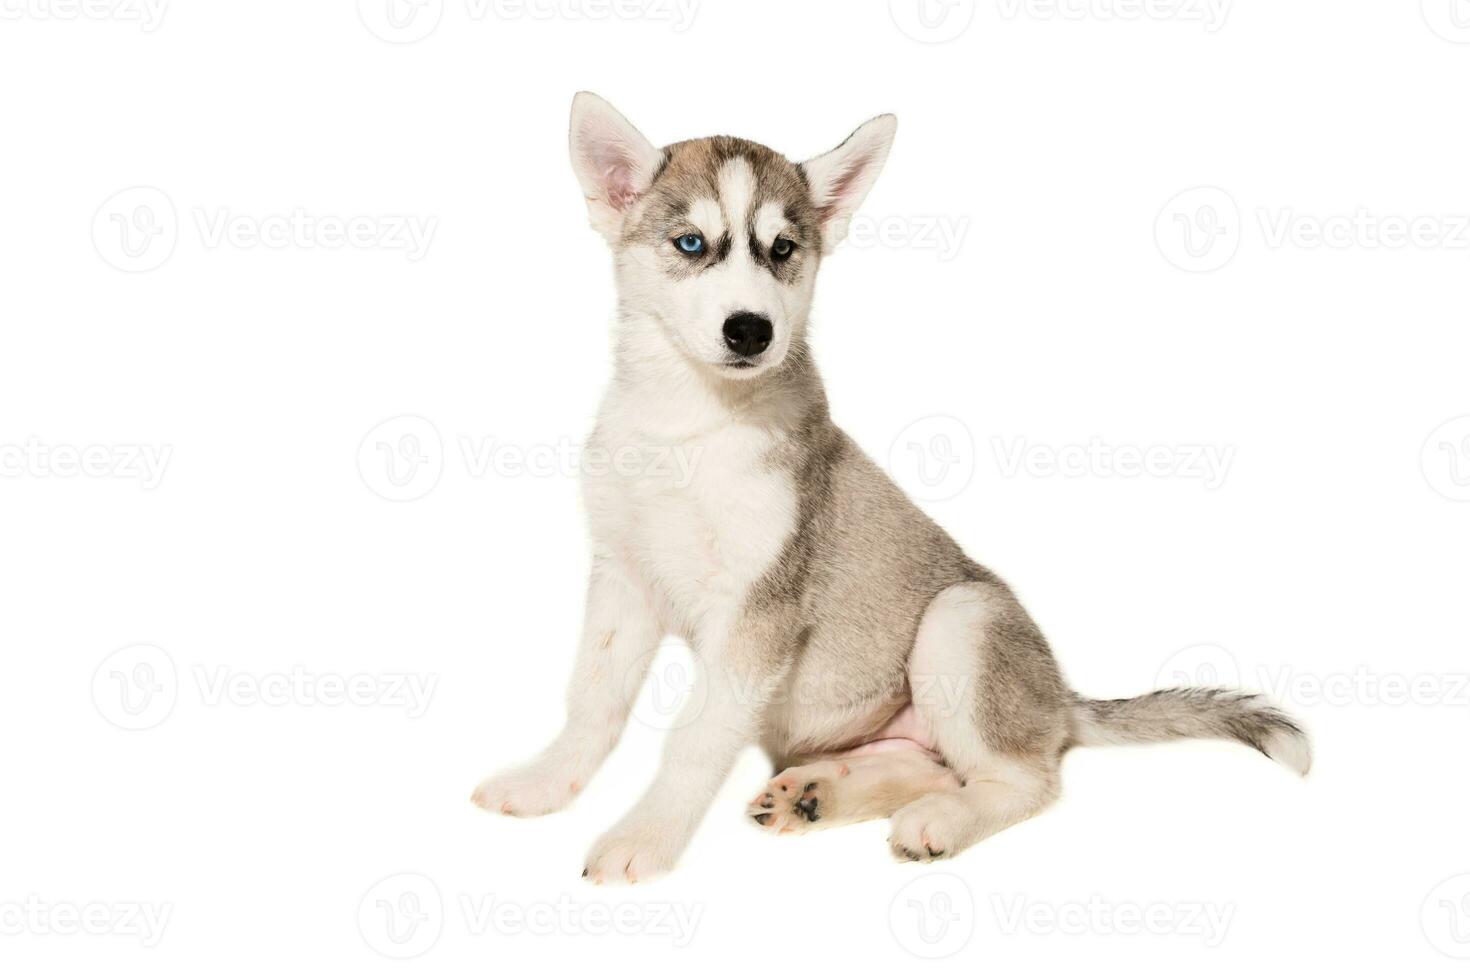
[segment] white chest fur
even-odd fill
[[[766,574],[790,538],[796,519],[796,493],[788,474],[770,464],[776,437],[766,425],[736,417],[702,416],[706,424],[698,428],[669,425],[669,419],[680,417],[668,404],[644,406],[638,396],[623,392],[609,395],[588,448],[590,459],[610,461],[606,467],[589,466],[583,480],[595,546],[618,557],[623,565],[637,571],[664,614],[668,630],[691,639],[709,622],[730,620],[744,602],[751,587]]]

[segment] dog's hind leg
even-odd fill
[[[889,845],[901,859],[926,861],[950,856],[1040,811],[1059,794],[1059,759],[1070,738],[1071,697],[1040,632],[1005,585],[994,579],[954,585],[933,599],[920,624],[909,669],[915,711],[927,727],[933,745],[963,785],[926,794],[902,807],[893,816]]]
[[[767,830],[776,833],[801,832],[891,816],[905,805],[930,793],[960,787],[955,774],[918,748],[901,748],[855,755],[826,757],[782,771],[767,784],[747,808],[747,815]]]
[[[970,778],[963,786],[923,796],[894,813],[888,842],[895,856],[902,860],[929,861],[954,855],[977,842],[1036,814],[1057,797],[1059,785],[1055,768],[999,759],[983,776]]]

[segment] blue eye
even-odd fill
[[[705,243],[702,237],[697,234],[689,233],[674,239],[675,246],[682,252],[689,255],[698,255],[703,253],[705,249]]]

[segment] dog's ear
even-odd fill
[[[616,243],[627,208],[650,186],[662,159],[662,154],[610,104],[595,94],[584,91],[577,94],[572,102],[570,128],[570,149],[572,165],[587,201],[591,224],[611,242]]]
[[[800,164],[809,182],[811,195],[821,223],[824,253],[830,253],[846,235],[851,218],[872,187],[888,155],[897,126],[897,118],[886,113],[863,124],[835,149]]]

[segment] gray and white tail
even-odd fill
[[[1313,762],[1310,739],[1295,721],[1260,695],[1223,688],[1185,687],[1159,690],[1132,699],[1104,700],[1077,699],[1074,708],[1074,745],[1112,745],[1145,743],[1197,738],[1234,740],[1246,744],[1304,777]]]

